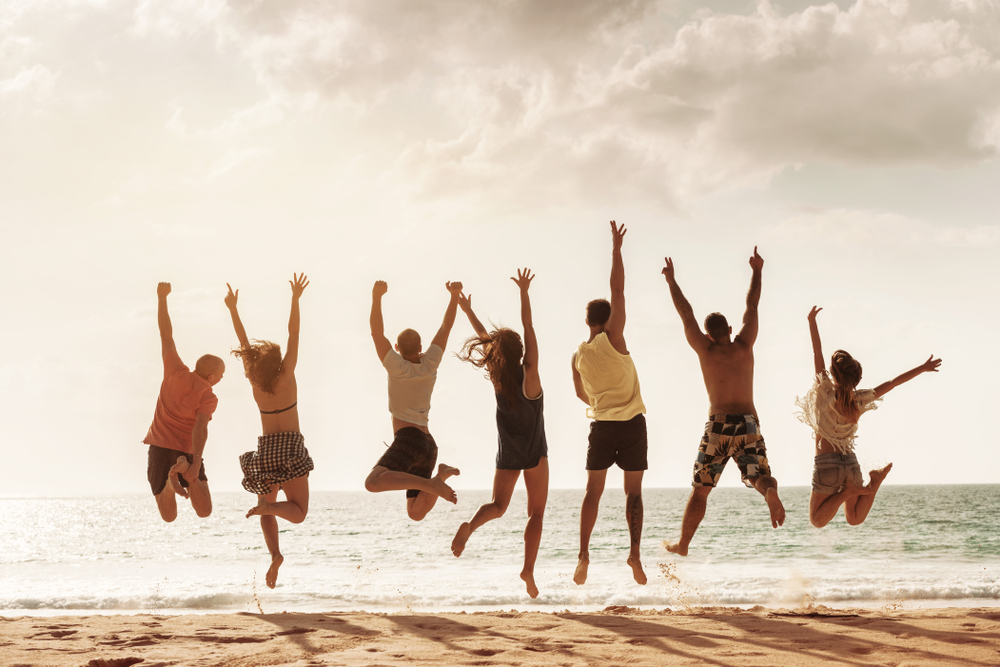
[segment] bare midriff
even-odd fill
[[[392,419],[393,429],[393,434],[404,428],[411,427],[416,428],[429,435],[429,430],[427,426],[413,423],[393,417]]]

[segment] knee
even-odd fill
[[[172,513],[167,513],[161,512],[161,517],[164,522],[170,523],[176,520],[177,515],[176,511]]]
[[[378,491],[377,484],[377,475],[371,473],[366,479],[364,485],[366,490],[373,493]]]
[[[856,516],[846,515],[846,520],[849,525],[854,526],[860,525],[864,521]]]
[[[814,516],[810,516],[810,521],[813,526],[817,528],[822,528],[826,526],[829,521],[823,521],[818,518]]]
[[[428,512],[427,510],[423,510],[411,508],[408,508],[407,512],[410,519],[414,521],[421,521],[427,516]]]
[[[195,508],[195,512],[199,518],[206,518],[210,516],[213,508],[210,504],[208,507]]]
[[[303,523],[308,513],[308,507],[304,508],[301,508],[301,516],[289,521],[294,524],[299,524]]]
[[[540,509],[535,509],[528,507],[528,519],[532,521],[542,521],[544,517],[544,508]]]

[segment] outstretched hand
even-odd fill
[[[467,314],[471,312],[472,306],[471,300],[472,296],[471,294],[467,295],[460,293],[458,297],[458,304],[461,309]]]
[[[925,363],[920,366],[921,372],[938,372],[938,367],[941,365],[942,361],[940,358],[934,360],[933,353]]]
[[[669,283],[674,281],[674,266],[671,257],[665,257],[665,267],[661,270],[661,274],[665,277],[666,281]]]
[[[298,274],[293,273],[293,280],[289,281],[292,291],[293,298],[299,298],[302,294],[309,283],[307,276],[304,273]]]
[[[238,297],[238,289],[234,292],[229,283],[226,283],[228,292],[224,299],[224,302],[227,308],[231,310],[237,307]]]
[[[753,256],[749,260],[751,268],[755,271],[759,271],[762,269],[764,262],[763,258],[759,255],[757,250],[757,246],[755,246]]]
[[[817,317],[818,313],[824,309],[821,307],[813,306],[808,315],[807,318],[809,322],[815,322]]]
[[[613,238],[613,250],[620,250],[625,235],[627,231],[624,224],[620,225],[620,227],[616,224],[615,220],[610,221]]]
[[[387,293],[388,289],[387,283],[381,280],[377,280],[373,285],[372,294],[373,298],[381,297],[383,295]]]
[[[517,278],[511,277],[511,280],[523,291],[528,291],[531,282],[535,276],[531,272],[529,268],[526,267],[522,270],[517,268]]]
[[[451,293],[453,298],[457,298],[462,292],[463,287],[462,283],[457,281],[453,282],[448,281],[450,282],[446,282],[446,289]]]
[[[157,286],[157,297],[164,297],[168,295],[171,291],[171,284],[168,282],[159,282]]]

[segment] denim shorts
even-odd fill
[[[860,487],[864,485],[862,474],[856,455],[852,452],[847,454],[827,453],[817,455],[814,460],[814,470],[812,480],[812,491],[826,495],[832,495],[842,490],[845,486],[848,479],[852,480],[855,485]]]

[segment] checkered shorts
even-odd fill
[[[290,480],[307,475],[315,466],[304,444],[304,437],[299,432],[283,432],[258,437],[257,451],[246,452],[240,456],[240,463],[244,476],[242,483],[245,490],[258,495],[268,495],[273,484],[281,484]]]
[[[766,447],[760,431],[757,416],[750,414],[717,414],[711,416],[705,426],[705,431],[700,444],[694,468],[693,486],[715,487],[729,459],[734,458],[740,470],[744,485],[753,488],[748,478],[771,474],[766,455]]]

